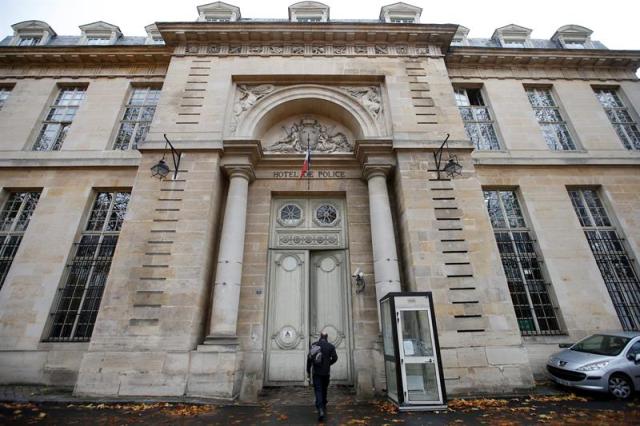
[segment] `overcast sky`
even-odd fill
[[[611,49],[640,49],[640,33],[638,23],[640,16],[640,0],[536,0],[532,1],[502,0],[472,0],[440,1],[412,0],[406,2],[423,8],[421,23],[451,23],[460,24],[470,28],[470,37],[490,37],[495,28],[513,23],[533,29],[532,38],[550,38],[557,28],[566,24],[576,24],[588,27],[594,31],[592,38],[602,42]],[[80,35],[78,26],[100,20],[119,26],[125,35],[145,35],[144,27],[152,22],[169,21],[194,21],[197,16],[196,5],[209,3],[205,1],[175,0],[0,0],[0,36],[12,35],[11,25],[26,20],[36,19],[46,21],[59,35]],[[381,7],[394,1],[341,0],[333,2],[324,2],[331,7],[330,16],[335,19],[377,19]],[[233,0],[226,2],[239,6],[243,18],[287,18],[287,7],[295,1],[288,0]]]

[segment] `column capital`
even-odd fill
[[[231,179],[238,177],[247,179],[250,183],[255,180],[255,176],[254,169],[252,165],[237,164],[228,164],[221,166],[226,175]]]
[[[392,171],[394,166],[390,164],[364,164],[362,168],[363,178],[368,181],[370,179],[377,176],[381,176],[385,178],[385,179],[389,176]]]

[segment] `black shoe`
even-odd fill
[[[325,417],[325,410],[322,408],[321,407],[318,411],[318,421],[323,421]]]

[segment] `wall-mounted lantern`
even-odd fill
[[[358,293],[362,293],[365,289],[366,284],[364,276],[364,274],[360,269],[358,267],[352,276],[355,286],[355,292]]]
[[[164,150],[162,158],[158,162],[158,163],[151,167],[152,177],[157,177],[162,180],[169,174],[170,170],[169,166],[166,164],[165,159],[166,154],[167,146],[168,145],[171,151],[174,168],[174,174],[173,179],[175,180],[177,176],[180,162],[181,158],[181,152],[177,151],[170,142],[164,133],[164,137],[166,141]]]
[[[447,133],[446,137],[444,141],[438,150],[434,152],[434,156],[437,174],[437,178],[440,179],[440,172],[445,172],[449,178],[453,178],[462,174],[462,165],[457,161],[457,156],[451,154],[448,148],[448,140],[451,135]],[[447,148],[448,158],[446,163],[442,169],[441,167],[442,159],[442,155],[444,150],[445,144]]]

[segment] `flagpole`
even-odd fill
[[[310,178],[309,174],[310,168],[310,138],[308,132],[307,135],[307,140],[308,144],[307,149],[307,153],[309,165],[307,172],[307,190],[309,193],[310,189]]]

